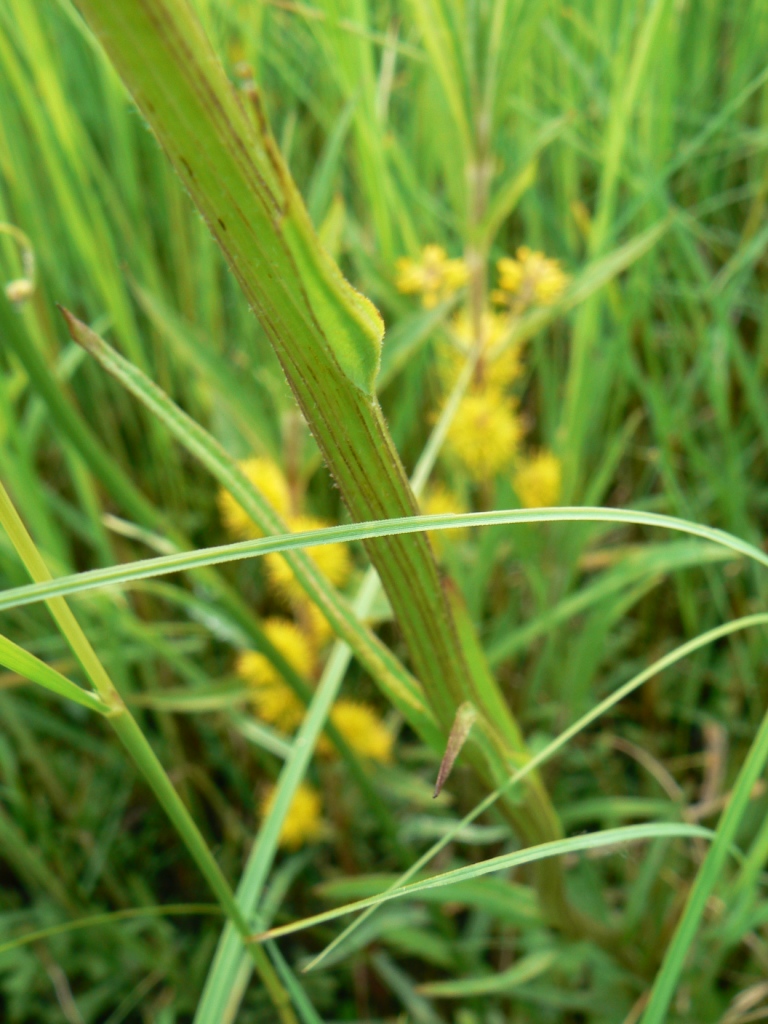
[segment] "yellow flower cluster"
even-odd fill
[[[331,712],[330,718],[332,723],[355,753],[362,757],[381,763],[390,763],[394,738],[391,730],[387,727],[373,708],[364,703],[342,699],[337,701]],[[332,755],[333,751],[328,744],[328,754]]]
[[[236,674],[248,684],[254,708],[259,717],[286,732],[291,732],[301,723],[304,713],[304,705],[268,658],[262,653],[255,651],[246,651],[239,656],[236,665]],[[316,654],[309,638],[293,621],[283,618],[271,617],[264,620],[263,627],[266,637],[294,670],[304,678],[309,678],[314,668]]]
[[[466,395],[461,402],[447,434],[446,445],[453,456],[461,463],[472,480],[478,483],[491,480],[511,465],[517,454],[524,433],[513,398],[500,390],[489,386],[483,387]]]
[[[347,545],[341,542],[307,548],[307,553],[320,571],[334,587],[341,588],[347,583],[352,570],[352,560]],[[266,555],[264,559],[268,578],[276,594],[282,597],[290,604],[302,600],[304,595],[303,589],[289,564],[281,554],[272,553]],[[323,528],[331,524],[317,517],[303,514],[285,517],[291,532],[306,532]]]
[[[459,498],[444,485],[438,483],[431,486],[427,491],[421,503],[422,512],[429,515],[446,514],[458,514],[468,512],[468,507]],[[428,531],[427,535],[438,553],[443,552],[444,546],[465,536],[467,531],[463,528],[448,530]]]
[[[512,315],[488,310],[483,313],[479,325],[472,324],[468,311],[462,310],[452,319],[451,326],[454,344],[442,346],[441,355],[443,381],[447,389],[453,385],[463,362],[462,349],[465,353],[478,343],[482,346],[477,360],[472,382],[453,419],[446,440],[446,449],[463,467],[471,479],[477,483],[491,480],[512,465],[517,455],[524,431],[518,414],[517,399],[508,391],[519,378],[523,368],[521,347],[508,341],[512,323]]]
[[[516,395],[511,392],[524,370],[522,345],[513,339],[515,321],[528,306],[553,304],[561,296],[569,281],[559,262],[522,245],[514,258],[505,257],[496,262],[499,275],[498,288],[490,295],[497,307],[472,316],[467,308],[460,309],[451,320],[448,336],[438,349],[439,371],[444,391],[452,389],[468,355],[475,356],[475,368],[472,381],[454,416],[446,438],[446,451],[474,483],[481,484],[510,471],[520,502],[528,507],[555,503],[559,497],[562,473],[558,458],[549,451],[526,457],[520,450],[525,432]],[[425,305],[432,305],[466,281],[466,264],[452,282],[446,268],[462,261],[449,261],[443,249],[433,245],[424,248],[421,261],[399,260],[397,285],[402,292],[422,293]],[[457,500],[447,490],[434,496],[436,507],[456,505]],[[432,538],[438,550],[443,539]]]
[[[510,306],[515,313],[519,313],[525,308],[534,303],[545,305],[553,304],[562,294],[569,281],[569,277],[564,273],[558,260],[548,258],[541,252],[532,250],[526,246],[522,246],[517,249],[516,258],[505,257],[498,260],[497,267],[499,274],[499,289],[493,293],[493,298],[500,304]]]
[[[294,612],[295,619],[272,615],[262,622],[265,636],[293,670],[310,684],[317,675],[321,650],[331,635],[331,627],[319,608],[308,600],[287,561],[279,553],[264,556],[267,578],[271,592]],[[287,733],[292,733],[300,725],[305,713],[304,704],[267,656],[258,651],[245,651],[238,657],[235,668],[237,674],[247,684],[253,709],[260,719]],[[394,737],[375,710],[367,704],[342,699],[336,702],[331,712],[331,721],[353,751],[362,757],[383,763],[391,759]],[[293,532],[311,531],[328,525],[324,520],[294,511],[291,489],[280,467],[269,458],[253,458],[239,464],[244,473]],[[293,849],[319,838],[323,830],[320,796],[307,785],[298,790],[280,837],[281,845]],[[344,587],[352,571],[352,561],[347,545],[331,544],[308,549],[308,553],[324,576],[336,587]],[[261,531],[231,494],[222,490],[217,497],[222,523],[231,536],[241,539],[262,536]],[[334,749],[326,737],[322,737],[317,752],[327,757],[334,756]],[[266,815],[271,807],[268,797],[263,809]]]
[[[322,807],[320,794],[308,784],[302,783],[297,788],[279,834],[279,845],[289,850],[296,850],[306,843],[315,842],[322,838],[326,828],[322,818]],[[262,816],[266,817],[271,813],[275,802],[276,790],[273,786],[267,793],[262,804]]]
[[[291,503],[288,484],[280,467],[271,459],[264,457],[258,457],[240,461],[239,468],[266,500],[275,512],[282,517],[289,515]],[[263,532],[229,491],[222,489],[218,496],[218,504],[221,520],[226,530],[233,538],[241,540],[259,538],[263,536]]]
[[[467,264],[461,259],[449,259],[443,247],[431,243],[423,248],[420,260],[416,260],[406,257],[399,259],[396,264],[396,286],[402,294],[421,294],[424,308],[434,308],[439,302],[448,298],[466,284],[468,276]]]
[[[560,496],[562,480],[562,466],[560,460],[550,451],[543,450],[520,461],[513,476],[513,486],[522,506],[526,508],[539,508],[557,505]]]
[[[318,517],[293,512],[290,487],[280,466],[268,457],[257,457],[240,462],[239,467],[276,513],[283,519],[291,532],[303,532],[322,528],[331,524]],[[282,555],[274,553],[265,556],[264,561],[269,582],[274,592],[293,608],[307,609],[306,616],[310,618],[317,638],[327,639],[330,634],[324,618],[317,608],[309,603],[291,567]],[[320,571],[334,587],[341,588],[347,583],[352,571],[352,562],[348,547],[340,543],[308,548],[307,553]],[[223,524],[228,533],[236,539],[254,539],[263,536],[263,532],[231,493],[223,489],[218,494],[219,513]]]

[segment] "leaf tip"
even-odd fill
[[[464,702],[457,709],[443,758],[440,765],[433,795],[433,800],[438,797],[451,772],[458,755],[467,739],[472,726],[477,718],[477,711],[470,702]]]

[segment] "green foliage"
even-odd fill
[[[320,0],[314,4],[194,0],[207,40],[180,3],[0,0],[0,275],[9,300],[0,296],[0,475],[55,582],[30,584],[6,507],[0,537],[0,1016],[10,1022],[237,1022],[298,1021],[399,1020],[484,1024],[744,1021],[765,1012],[768,830],[765,825],[766,417],[766,22],[762,3],[595,2]],[[526,454],[553,452],[562,468],[561,509],[522,509],[514,464],[478,483],[457,457],[450,428],[479,371],[476,351],[447,383],[444,358],[459,313],[477,313],[495,281],[495,262],[525,245],[560,260],[571,281],[552,304],[530,305],[509,324],[502,344],[523,354],[514,394]],[[340,640],[302,673],[269,638],[275,616],[306,624],[309,608],[277,593],[264,554],[281,550]],[[398,289],[397,258],[417,259],[429,243],[475,268],[471,285],[428,308]],[[237,667],[243,651],[263,652],[305,709],[294,732],[257,717]],[[299,506],[331,528],[293,536],[237,462],[255,455],[280,463]],[[397,454],[426,506],[438,482],[467,517],[429,519],[455,626],[423,638],[444,607]],[[333,707],[348,697],[366,703],[397,737],[390,763],[365,758],[333,723]],[[324,833],[306,850],[281,847],[282,827],[302,784],[323,795]],[[484,707],[440,797],[431,796],[454,711],[463,699]],[[352,546],[353,574],[335,590],[311,557],[338,539]],[[223,485],[261,526],[263,539],[227,534],[216,495]],[[173,12],[188,57],[173,71],[164,38],[143,21],[151,10]],[[72,341],[55,303],[91,327],[95,359]],[[122,734],[136,769],[110,730],[116,690],[131,713]],[[125,55],[114,70],[87,22],[103,8],[106,49]],[[205,53],[217,92],[196,91],[195,54]],[[242,941],[273,926],[291,934],[262,944]],[[41,600],[53,599],[62,618],[57,633]],[[362,899],[359,918],[335,920]]]

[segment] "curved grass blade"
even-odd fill
[[[284,523],[240,469],[237,463],[211,435],[182,410],[144,373],[121,356],[89,328],[66,311],[62,310],[73,339],[89,351],[109,373],[166,425],[177,440],[230,492],[265,533],[283,535],[286,528]],[[353,613],[345,599],[333,589],[306,553],[295,551],[287,554],[286,559],[306,592],[332,625],[336,633],[350,645],[359,661],[378,682],[388,698],[404,715],[409,722],[428,742],[439,746],[442,739],[424,700],[420,685],[395,656]]]
[[[621,827],[553,841],[495,857],[446,872],[370,897],[281,926],[252,937],[252,941],[262,942],[309,928],[356,911],[378,906],[386,902],[405,897],[415,897],[420,893],[547,859],[579,852],[659,838],[701,838],[711,840],[715,834],[712,830],[700,826],[683,823],[656,822]]]
[[[154,794],[229,919],[235,923],[244,937],[249,933],[249,924],[241,913],[225,875],[146,737],[122,700],[121,696],[66,601],[59,596],[46,601],[50,613],[96,691],[110,709],[108,720],[112,728]],[[48,567],[4,487],[0,481],[0,523],[33,580],[43,582],[51,579]],[[295,1024],[296,1019],[288,998],[265,952],[261,950],[252,959],[277,1014],[283,1024]]]
[[[679,518],[656,513],[603,507],[574,506],[566,507],[415,516],[343,525],[216,546],[102,568],[45,582],[9,589],[0,594],[0,611],[48,599],[111,586],[122,586],[135,581],[185,570],[245,559],[275,552],[284,553],[327,544],[354,541],[401,534],[472,527],[551,522],[597,522],[647,526],[701,537],[768,567],[768,555],[755,546],[725,531]]]
[[[394,891],[412,877],[482,813],[491,807],[503,792],[512,788],[530,771],[546,763],[574,737],[646,682],[685,657],[707,645],[734,633],[756,626],[768,626],[768,613],[756,613],[716,627],[679,646],[641,671],[586,713],[534,756],[529,762],[513,774],[505,785],[491,792],[438,840],[396,881],[386,891]],[[326,948],[307,965],[306,971],[314,969],[356,929],[376,908],[372,907],[344,929]]]

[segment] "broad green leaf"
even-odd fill
[[[330,386],[338,371],[366,394],[373,394],[384,326],[372,303],[353,289],[318,242],[306,209],[270,133],[256,93],[238,99],[213,51],[201,25],[184,0],[138,0],[117,4],[86,0],[80,7],[143,111],[224,252],[253,307],[279,351],[301,373],[323,368]],[[256,116],[250,120],[245,111],[245,102],[253,103]]]

